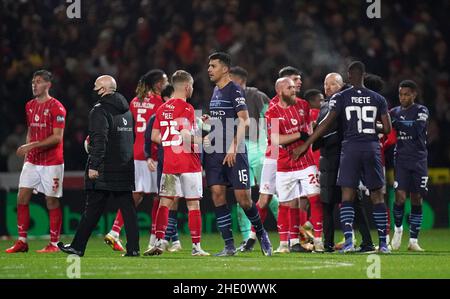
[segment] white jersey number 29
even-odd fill
[[[357,106],[348,106],[345,110],[346,114],[346,118],[349,122],[352,117],[352,112],[356,112],[357,124],[358,133],[370,134],[374,134],[376,133],[375,129],[375,125],[377,112],[377,107],[373,106],[365,106],[361,107]],[[363,122],[369,124],[369,128],[363,128]],[[369,112],[372,112],[371,115],[369,115]]]

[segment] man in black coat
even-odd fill
[[[120,208],[123,216],[127,239],[126,252],[125,256],[139,256],[139,238],[136,211],[132,196],[134,188],[134,168],[133,145],[134,141],[133,118],[126,100],[120,93],[116,92],[117,84],[112,76],[100,76],[95,82],[94,90],[100,98],[89,113],[89,155],[86,167],[85,180],[85,188],[87,196],[85,210],[71,245],[65,245],[60,242],[58,246],[63,252],[83,256],[89,237],[96,226],[106,206],[108,199],[112,199],[115,205]]]

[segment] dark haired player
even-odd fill
[[[311,137],[295,151],[295,156],[298,157],[305,152],[312,143],[319,138],[338,117],[342,123],[344,138],[342,142],[342,148],[340,166],[337,183],[342,189],[342,203],[340,211],[340,219],[345,238],[345,243],[341,252],[346,253],[355,251],[352,238],[353,234],[354,210],[353,203],[360,180],[362,180],[364,184],[370,191],[370,195],[373,205],[373,214],[379,237],[379,253],[390,253],[386,240],[387,220],[387,214],[382,191],[385,182],[381,157],[381,149],[377,134],[380,130],[387,135],[391,130],[391,123],[387,108],[387,103],[384,97],[364,87],[363,81],[366,68],[362,62],[354,61],[348,68],[348,76],[352,87],[336,94],[330,99],[330,111],[328,115],[318,127]],[[381,126],[377,125],[377,120],[381,120]]]
[[[218,52],[209,56],[208,73],[210,80],[216,84],[210,103],[210,116],[208,120],[205,115],[205,121],[210,122],[212,129],[208,137],[211,142],[210,146],[205,147],[204,164],[206,175],[207,184],[211,189],[212,197],[216,210],[217,224],[225,243],[225,248],[215,256],[231,256],[237,254],[231,228],[231,215],[225,198],[227,186],[233,187],[235,196],[237,201],[243,209],[247,217],[255,228],[257,236],[260,242],[263,254],[268,255],[272,254],[271,244],[268,235],[263,226],[256,205],[252,201],[250,195],[249,164],[244,140],[246,127],[248,126],[249,118],[244,91],[230,79],[231,58],[227,53]]]
[[[408,250],[413,251],[425,251],[418,245],[418,237],[422,221],[422,208],[423,198],[427,193],[428,172],[427,165],[427,149],[426,145],[428,110],[425,106],[415,103],[418,93],[418,89],[416,83],[410,80],[405,80],[400,83],[399,88],[399,97],[400,105],[390,110],[390,114],[392,119],[392,123],[397,133],[397,143],[395,148],[394,159],[395,180],[394,187],[396,192],[394,208],[395,230],[391,245],[394,251],[400,248],[403,229],[402,226],[406,197],[410,194],[411,202],[411,213],[409,218],[410,230],[410,236]]]
[[[66,113],[64,106],[56,99],[48,94],[52,84],[52,74],[45,69],[34,72],[31,84],[34,98],[25,105],[28,130],[25,144],[17,148],[17,155],[25,158],[19,182],[19,190],[17,200],[17,224],[19,236],[14,245],[6,250],[7,253],[27,252],[29,250],[27,240],[27,233],[30,223],[29,204],[34,190],[45,195],[50,221],[50,243],[37,253],[49,253],[59,251],[57,244],[59,240],[62,221],[62,214],[59,200],[62,196],[64,170],[63,147],[63,141]]]

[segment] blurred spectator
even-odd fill
[[[361,1],[328,0],[324,1],[236,0],[185,0],[161,1],[139,0],[83,1],[81,19],[67,19],[66,4],[60,1],[4,0],[0,3],[1,34],[0,55],[2,62],[0,88],[1,106],[0,141],[4,144],[7,136],[14,132],[17,125],[25,122],[24,105],[31,98],[30,81],[32,72],[39,68],[48,68],[58,81],[51,93],[66,106],[68,115],[65,146],[66,170],[83,169],[81,140],[86,133],[88,99],[92,89],[91,83],[101,72],[118,77],[119,91],[131,100],[140,75],[152,68],[162,68],[169,74],[178,69],[185,69],[194,75],[195,91],[192,101],[195,108],[206,107],[212,92],[205,68],[208,54],[216,50],[224,50],[232,53],[234,65],[240,65],[249,71],[249,83],[269,95],[274,95],[273,87],[277,72],[283,65],[294,65],[304,72],[302,90],[321,87],[325,74],[333,71],[343,73],[348,62],[354,59],[365,61],[368,71],[381,77],[386,83],[383,93],[391,106],[398,105],[398,83],[404,79],[413,79],[420,85],[422,102],[430,109],[430,131],[439,131],[438,137],[430,138],[430,152],[440,148],[442,157],[437,159],[429,155],[434,166],[450,166],[449,156],[450,124],[450,57],[448,49],[450,38],[447,13],[450,9],[450,1],[438,0],[428,3],[417,0],[406,1],[396,0],[382,2],[382,20],[368,19],[366,15],[367,2]],[[0,163],[1,171],[5,171],[6,163]]]

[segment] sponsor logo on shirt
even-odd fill
[[[36,114],[34,118],[35,122],[38,122],[40,119],[38,115]]]
[[[295,119],[291,119],[292,126],[293,124],[295,127],[298,123],[299,122]]]
[[[211,116],[225,116],[226,112],[225,114],[225,111],[221,110],[217,111],[210,111]]]
[[[130,132],[134,129],[131,127],[122,127],[118,126],[117,129],[118,132]],[[127,126],[128,123],[126,119],[124,118],[122,118],[122,119],[124,126]]]
[[[56,117],[56,121],[60,123],[65,121],[65,117],[60,115]]]

